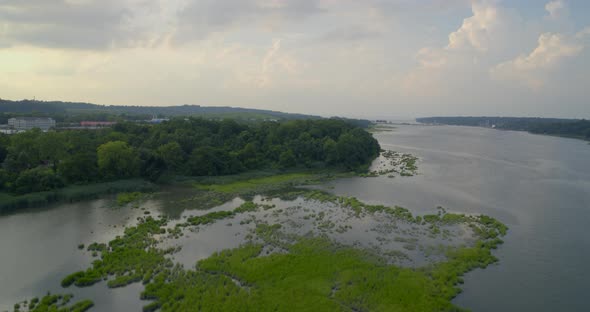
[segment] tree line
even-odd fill
[[[107,115],[111,118],[116,118],[120,116],[136,118],[140,116],[166,116],[170,117],[191,116],[235,116],[240,119],[250,119],[257,116],[263,116],[267,119],[287,120],[304,119],[320,119],[319,116],[289,113],[267,110],[233,107],[202,106],[198,105],[156,106],[103,105],[75,102],[50,101],[28,100],[13,101],[4,99],[0,99],[0,113],[4,113],[12,115],[28,115],[32,114],[49,116],[64,119],[70,119],[78,115],[83,115],[90,116],[95,114],[102,115]]]
[[[311,120],[298,120],[282,122],[264,122],[252,124],[239,123],[233,120],[214,121],[197,118],[179,118],[157,125],[147,125],[132,123],[120,123],[111,128],[96,130],[76,130],[43,132],[35,130],[9,136],[0,135],[0,187],[2,191],[20,194],[50,190],[73,184],[82,184],[140,177],[156,182],[165,173],[189,176],[211,176],[235,174],[251,170],[271,168],[277,169],[334,167],[355,169],[367,164],[379,154],[380,148],[378,143],[368,132],[345,121],[333,119]]]
[[[416,118],[418,122],[435,124],[456,125],[469,126],[492,127],[499,129],[509,130],[526,131],[537,134],[542,134],[569,137],[590,140],[590,120],[581,119],[538,118],[529,117],[430,117],[426,118]]]

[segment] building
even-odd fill
[[[16,130],[28,130],[36,128],[46,131],[56,126],[55,120],[51,118],[37,117],[18,117],[14,118],[9,118],[8,123],[9,127]]]
[[[23,132],[18,130],[12,129],[0,129],[0,133],[9,135],[18,133]]]
[[[148,123],[153,124],[160,124],[164,122],[169,121],[169,119],[165,118],[154,118],[156,117],[152,118],[152,119],[147,121]]]
[[[116,122],[100,121],[83,121],[79,124],[83,127],[108,127],[112,126],[116,124]]]

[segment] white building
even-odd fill
[[[18,117],[14,118],[9,118],[8,122],[9,127],[16,130],[28,130],[36,128],[46,131],[56,126],[55,120],[51,118],[35,117]]]

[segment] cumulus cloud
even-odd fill
[[[472,8],[473,16],[465,19],[459,29],[449,35],[449,42],[446,49],[460,49],[473,48],[480,51],[485,51],[489,49],[494,33],[498,28],[504,26],[504,22],[501,10],[496,6],[486,2],[482,3],[474,2]]]
[[[440,47],[423,47],[415,55],[417,66],[408,73],[403,85],[405,90],[412,94],[422,95],[428,92],[440,95],[441,91],[449,92],[445,86],[450,81],[449,77],[453,75],[453,80],[462,82],[464,77],[459,77],[459,73],[472,76],[467,80],[472,80],[475,73],[483,74],[486,70],[482,61],[487,58],[494,58],[506,48],[514,45],[515,38],[521,34],[520,16],[508,9],[501,7],[494,1],[475,1],[471,3],[472,15],[464,19],[460,27],[456,31],[449,33],[447,45]]]
[[[545,9],[548,13],[549,14],[547,18],[555,20],[559,19],[567,15],[568,14],[567,9],[566,3],[562,0],[555,0],[549,2],[545,5]]]
[[[521,55],[514,59],[500,64],[492,68],[490,72],[493,78],[498,79],[515,81],[523,83],[534,89],[538,89],[544,85],[547,73],[554,69],[564,60],[578,55],[583,50],[583,45],[575,39],[569,38],[562,34],[544,33],[539,37],[537,47],[528,55]]]

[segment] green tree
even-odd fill
[[[12,172],[18,172],[39,166],[41,162],[39,146],[38,145],[38,137],[44,134],[38,129],[35,129],[11,136],[10,146],[8,149],[8,154],[3,167]]]
[[[254,169],[258,167],[257,147],[255,143],[249,142],[251,143],[246,144],[244,148],[239,152],[239,158],[242,163],[249,169]]]
[[[78,183],[85,183],[93,181],[97,179],[98,175],[97,158],[96,153],[92,152],[85,152],[83,153],[75,154],[58,163],[57,171],[66,181],[66,182],[71,184]]]
[[[0,163],[4,162],[8,154],[8,149],[10,145],[10,138],[8,135],[4,134],[0,134]]]
[[[54,173],[54,171],[48,168],[40,167],[35,168],[23,171],[16,180],[14,184],[14,188],[17,193],[22,194],[26,193],[46,191],[65,186],[62,179]]]
[[[140,163],[138,155],[135,149],[129,147],[127,143],[120,141],[113,141],[104,144],[98,147],[97,152],[98,168],[103,177],[108,179],[125,178],[133,177],[139,174]]]
[[[332,139],[328,137],[326,137],[324,141],[323,147],[325,159],[325,162],[330,165],[333,165],[337,163],[338,159],[338,155],[337,146],[336,142]]]
[[[39,156],[42,161],[47,162],[55,169],[60,160],[62,160],[66,155],[66,143],[64,135],[61,133],[51,131],[38,136],[37,142],[39,149]]]
[[[291,149],[285,150],[287,151],[282,152],[279,158],[279,165],[283,168],[290,168],[294,167],[298,164],[297,163],[295,155]]]
[[[12,185],[15,179],[15,174],[9,172],[3,169],[0,169],[0,190],[4,190],[12,188]]]
[[[163,161],[168,169],[178,173],[182,172],[185,162],[185,154],[182,148],[179,143],[175,142],[171,142],[161,146],[157,150],[157,154]]]

